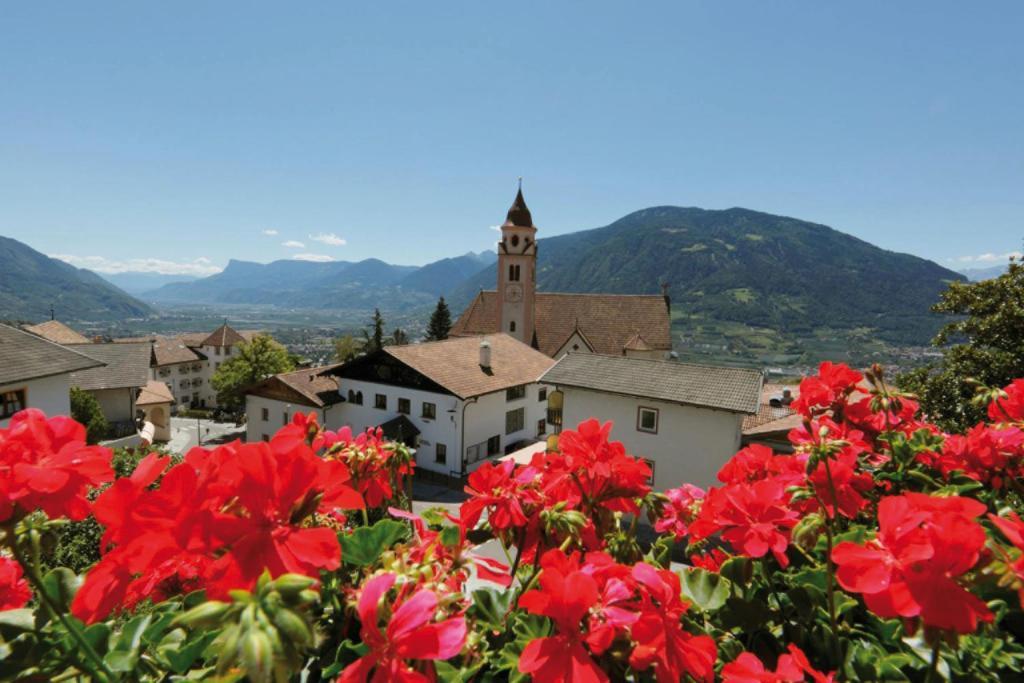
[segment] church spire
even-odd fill
[[[522,193],[522,179],[520,176],[519,181],[519,186],[516,197],[512,205],[508,211],[505,226],[533,227],[532,218],[530,211],[526,204],[525,200]]]

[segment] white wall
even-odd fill
[[[286,424],[290,422],[293,416],[300,412],[305,414],[316,412],[321,425],[326,425],[325,411],[308,405],[251,395],[247,395],[245,408],[246,420],[246,442],[260,442],[265,436],[269,439]],[[268,412],[267,420],[263,420],[263,411],[265,407]]]
[[[192,398],[195,393],[199,393],[202,398],[204,392],[210,390],[209,383],[209,374],[206,361],[196,361],[167,364],[151,368],[151,375],[152,379],[166,383],[171,390],[176,400],[175,410],[184,410],[193,407]],[[202,380],[200,386],[191,386],[198,379]],[[183,386],[181,382],[187,382],[187,386]]]
[[[97,400],[104,415],[109,422],[120,422],[133,421],[135,417],[134,402],[137,388],[119,388],[117,389],[106,389],[89,391]]]
[[[704,488],[717,484],[717,472],[740,447],[742,415],[727,412],[567,387],[564,388],[563,429],[573,429],[582,421],[594,416],[602,422],[613,420],[612,439],[623,443],[631,455],[655,461],[654,489],[661,490],[676,487],[683,483],[691,483]],[[659,409],[658,434],[637,431],[637,410],[641,406]]]
[[[0,386],[0,393],[10,390],[26,389],[26,406],[42,410],[47,416],[70,415],[70,396],[69,374],[63,374],[50,377],[35,379],[24,382]],[[0,420],[0,427],[7,427],[11,419]]]
[[[463,401],[454,396],[383,384],[340,378],[340,393],[347,401],[331,406],[327,412],[326,424],[333,431],[345,425],[357,432],[379,425],[398,416],[398,397],[411,400],[411,410],[407,417],[420,431],[420,445],[416,454],[416,467],[444,474],[461,470]],[[465,437],[466,447],[486,441],[490,436],[501,436],[501,452],[508,444],[536,438],[537,421],[546,416],[546,403],[538,400],[539,385],[532,384],[527,386],[526,397],[506,403],[506,394],[504,390],[470,400],[465,407],[466,424]],[[525,406],[524,428],[512,434],[505,435],[505,412]],[[436,405],[436,419],[429,420],[422,417],[422,404],[425,400]],[[446,463],[436,463],[436,446],[439,442],[447,447]],[[349,389],[363,394],[363,404],[357,405],[347,402]],[[375,396],[378,392],[387,396],[387,410],[375,409]],[[472,470],[481,463],[475,463],[466,468]]]

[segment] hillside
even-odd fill
[[[176,275],[147,272],[128,271],[116,273],[96,273],[101,277],[127,293],[137,296],[170,283],[190,282],[196,280],[197,276],[185,275]]]
[[[49,318],[51,305],[63,321],[102,321],[147,316],[153,312],[150,307],[127,294],[91,271],[77,268],[59,260],[51,258],[15,240],[0,236],[0,319],[37,321]]]
[[[950,280],[965,278],[926,259],[887,251],[824,225],[744,209],[710,210],[664,206],[634,212],[605,227],[539,240],[538,287],[547,291],[657,293],[661,282],[670,283],[676,330],[684,335],[708,323],[736,324],[773,330],[789,336],[810,335],[822,327],[840,330],[874,329],[883,340],[904,344],[925,344],[941,322],[928,311]],[[493,289],[497,274],[493,266],[464,282],[452,297],[454,311],[461,309],[479,289]]]

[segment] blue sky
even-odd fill
[[[209,273],[233,258],[263,261],[292,257],[358,259],[372,256],[412,264],[491,246],[520,174],[542,236],[604,225],[638,208],[666,204],[720,208],[741,206],[825,223],[887,248],[919,254],[948,265],[980,265],[1022,246],[1024,215],[1024,3],[868,2],[851,3],[677,2],[519,2],[257,3],[7,3],[0,21],[0,233],[105,270],[133,267]]]

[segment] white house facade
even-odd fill
[[[583,353],[567,355],[540,379],[552,387],[549,396],[550,418],[556,431],[571,428],[590,417],[613,422],[612,438],[623,443],[630,454],[647,460],[653,471],[653,486],[658,491],[689,483],[704,487],[715,484],[718,470],[740,448],[743,417],[757,411],[763,378],[759,371],[744,369],[694,365],[675,362]]]
[[[327,410],[326,424],[334,430],[345,425],[357,431],[380,426],[389,438],[398,438],[416,449],[416,462],[418,470],[460,478],[486,461],[546,436],[546,420],[547,396],[538,379],[555,361],[510,336],[497,334],[484,337],[468,337],[386,348],[329,371],[337,380],[341,402]]]
[[[7,427],[14,414],[26,408],[36,408],[51,416],[70,414],[70,399],[71,373],[101,367],[102,362],[32,334],[4,325],[0,325],[0,428]]]

